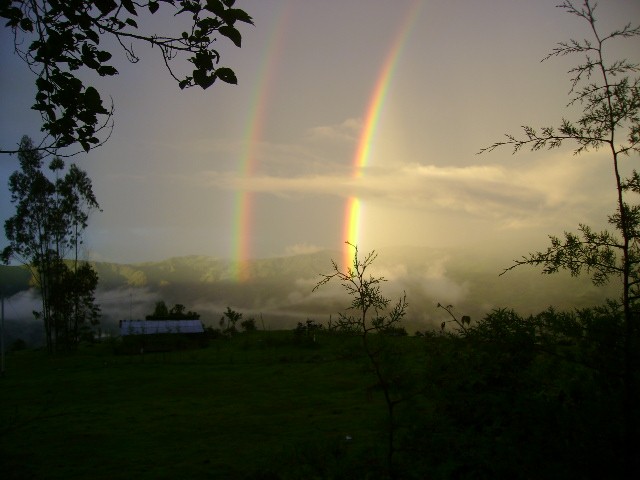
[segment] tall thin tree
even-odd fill
[[[503,146],[512,146],[514,154],[524,148],[534,150],[559,148],[567,140],[575,143],[574,156],[590,150],[602,151],[609,160],[616,187],[616,208],[608,220],[614,231],[596,231],[584,224],[579,225],[578,234],[565,232],[563,240],[551,235],[551,246],[545,251],[532,253],[515,262],[508,270],[521,265],[543,266],[543,273],[554,273],[564,269],[575,275],[585,272],[590,274],[594,284],[598,285],[619,278],[621,287],[620,301],[623,307],[624,403],[626,422],[625,454],[628,471],[637,470],[637,452],[633,449],[639,439],[638,388],[640,313],[640,208],[637,196],[640,192],[640,176],[634,168],[627,177],[623,172],[630,167],[629,160],[637,160],[640,150],[640,66],[627,59],[611,60],[605,54],[605,46],[618,39],[632,39],[640,36],[640,26],[626,25],[605,35],[599,30],[595,15],[596,3],[589,0],[584,0],[581,6],[566,0],[558,7],[586,22],[590,33],[589,38],[559,43],[543,60],[577,54],[585,59],[571,70],[570,107],[582,107],[582,114],[574,121],[563,118],[558,127],[544,127],[538,130],[530,126],[524,126],[522,138],[507,133],[506,140],[496,142],[478,153],[489,152]]]
[[[64,161],[55,157],[48,166],[56,180],[52,180],[45,174],[43,156],[28,137],[22,137],[19,156],[20,168],[9,177],[9,190],[17,213],[5,221],[5,234],[10,243],[2,252],[3,262],[8,263],[12,257],[28,267],[41,294],[41,311],[33,314],[43,320],[48,351],[54,353],[59,343],[67,347],[77,344],[82,318],[94,324],[98,312],[93,296],[97,283],[97,275],[88,264],[79,265],[78,248],[91,211],[100,208],[92,191],[90,178],[74,164],[63,177]],[[72,268],[65,261],[73,253]]]

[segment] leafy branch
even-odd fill
[[[61,150],[77,144],[86,152],[101,145],[110,137],[113,126],[113,101],[110,108],[105,106],[100,94],[93,86],[85,84],[75,72],[81,69],[91,72],[101,77],[118,75],[118,69],[112,64],[113,52],[102,47],[107,37],[113,37],[123,50],[128,61],[135,63],[139,61],[132,42],[138,42],[158,48],[169,73],[181,89],[196,86],[206,89],[218,80],[236,85],[237,79],[232,69],[219,65],[220,53],[213,47],[218,35],[228,39],[236,46],[240,48],[242,39],[237,23],[253,23],[252,18],[243,10],[233,7],[236,0],[152,0],[144,1],[122,0],[101,0],[94,2],[83,0],[35,0],[27,2],[20,0],[0,0],[0,18],[5,18],[14,35],[14,51],[27,65],[36,77],[37,92],[32,108],[40,113],[45,138],[35,147],[46,154],[60,155]],[[160,34],[143,32],[136,21],[146,12],[152,15],[173,6],[173,25],[176,17],[188,18],[189,28],[178,34]],[[178,74],[171,61],[184,54],[194,68],[188,73]],[[0,147],[0,153],[19,153],[19,149],[5,149]],[[80,152],[76,151],[61,156],[69,156]]]

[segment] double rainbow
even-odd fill
[[[286,28],[289,18],[286,2],[282,2],[270,32],[250,103],[253,107],[250,112],[246,131],[243,137],[245,141],[240,164],[240,176],[245,178],[253,176],[256,172],[258,164],[257,157],[264,129],[268,101],[276,73],[278,62],[278,58],[282,50]],[[251,256],[251,240],[253,236],[252,230],[254,213],[254,195],[252,191],[239,190],[236,195],[232,246],[233,250],[232,255],[233,260],[231,275],[237,281],[244,281],[250,278],[249,260]]]
[[[362,177],[365,168],[369,162],[373,140],[380,119],[380,115],[383,107],[398,59],[414,24],[421,3],[419,0],[415,0],[407,12],[397,32],[383,64],[368,104],[364,123],[353,160],[353,171],[352,178],[356,180]],[[343,234],[345,241],[357,246],[360,238],[363,209],[362,201],[356,195],[348,198],[346,204]],[[345,243],[343,251],[343,266],[347,267],[352,264],[353,248]]]
[[[254,107],[250,113],[241,160],[240,174],[246,178],[255,174],[257,169],[257,156],[263,132],[268,100],[275,74],[288,20],[286,2],[282,3],[281,9],[271,30],[253,93],[251,103]],[[399,27],[377,78],[367,109],[364,123],[353,160],[353,170],[352,177],[355,181],[360,178],[370,158],[372,144],[384,102],[396,64],[419,10],[422,0],[413,0]],[[236,196],[235,205],[233,247],[232,277],[239,282],[250,279],[249,260],[251,256],[251,247],[254,206],[254,194],[250,191],[240,190]],[[347,198],[343,231],[344,240],[354,245],[358,244],[361,227],[363,208],[362,201],[356,196]],[[353,250],[345,243],[343,256],[345,265],[350,265]]]

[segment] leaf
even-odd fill
[[[122,0],[122,6],[133,15],[137,15],[134,4],[132,0]]]
[[[223,25],[225,26],[220,27],[218,31],[222,35],[228,38],[233,41],[233,42],[237,47],[241,47],[241,35],[239,31],[233,27],[228,25]]]
[[[194,82],[202,88],[206,89],[214,83],[216,78],[216,74],[209,76],[207,74],[207,70],[194,70],[193,74],[193,78]]]
[[[227,67],[219,67],[215,72],[215,76],[226,83],[233,84],[237,84],[237,78],[233,70]]]
[[[117,7],[116,1],[112,0],[96,0],[94,3],[103,15],[106,15]]]
[[[135,28],[138,28],[138,26],[136,22],[132,19],[131,18],[127,18],[125,22],[127,24]]]
[[[150,1],[148,5],[149,10],[151,14],[153,14],[159,9],[159,5],[157,1]]]
[[[20,28],[24,31],[32,32],[33,30],[33,24],[31,20],[27,18],[23,18],[20,22]]]
[[[84,95],[84,101],[85,105],[89,110],[96,111],[102,109],[102,102],[99,93],[94,87],[90,86],[85,89]]]
[[[112,54],[110,52],[104,51],[97,51],[96,54],[96,56],[99,62],[105,62],[112,58]]]
[[[53,84],[48,80],[43,77],[38,77],[36,81],[36,85],[39,91],[46,91],[51,92],[55,89],[54,88]]]
[[[222,17],[225,13],[225,8],[223,4],[220,0],[207,0],[207,4],[205,8],[214,14],[220,17]]]
[[[228,9],[225,15],[229,18],[231,18],[235,21],[241,21],[245,23],[253,24],[253,20],[251,16],[247,14],[244,10],[238,9]]]
[[[101,76],[110,76],[117,75],[118,73],[117,69],[115,67],[108,65],[102,65],[97,69],[97,73]]]
[[[99,36],[97,32],[93,30],[85,30],[85,32],[84,32],[88,38],[92,40],[95,44],[98,44],[99,42]]]

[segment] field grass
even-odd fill
[[[346,456],[375,457],[375,447],[384,441],[384,406],[380,392],[369,393],[374,380],[356,339],[319,334],[316,342],[294,343],[292,332],[256,332],[212,341],[207,348],[177,352],[139,355],[115,355],[108,344],[86,347],[72,355],[51,357],[39,351],[16,352],[6,358],[6,376],[0,379],[0,476],[5,479],[23,478],[46,479],[141,479],[268,478],[268,472],[278,472],[281,478],[318,478],[328,462],[338,463]]]

